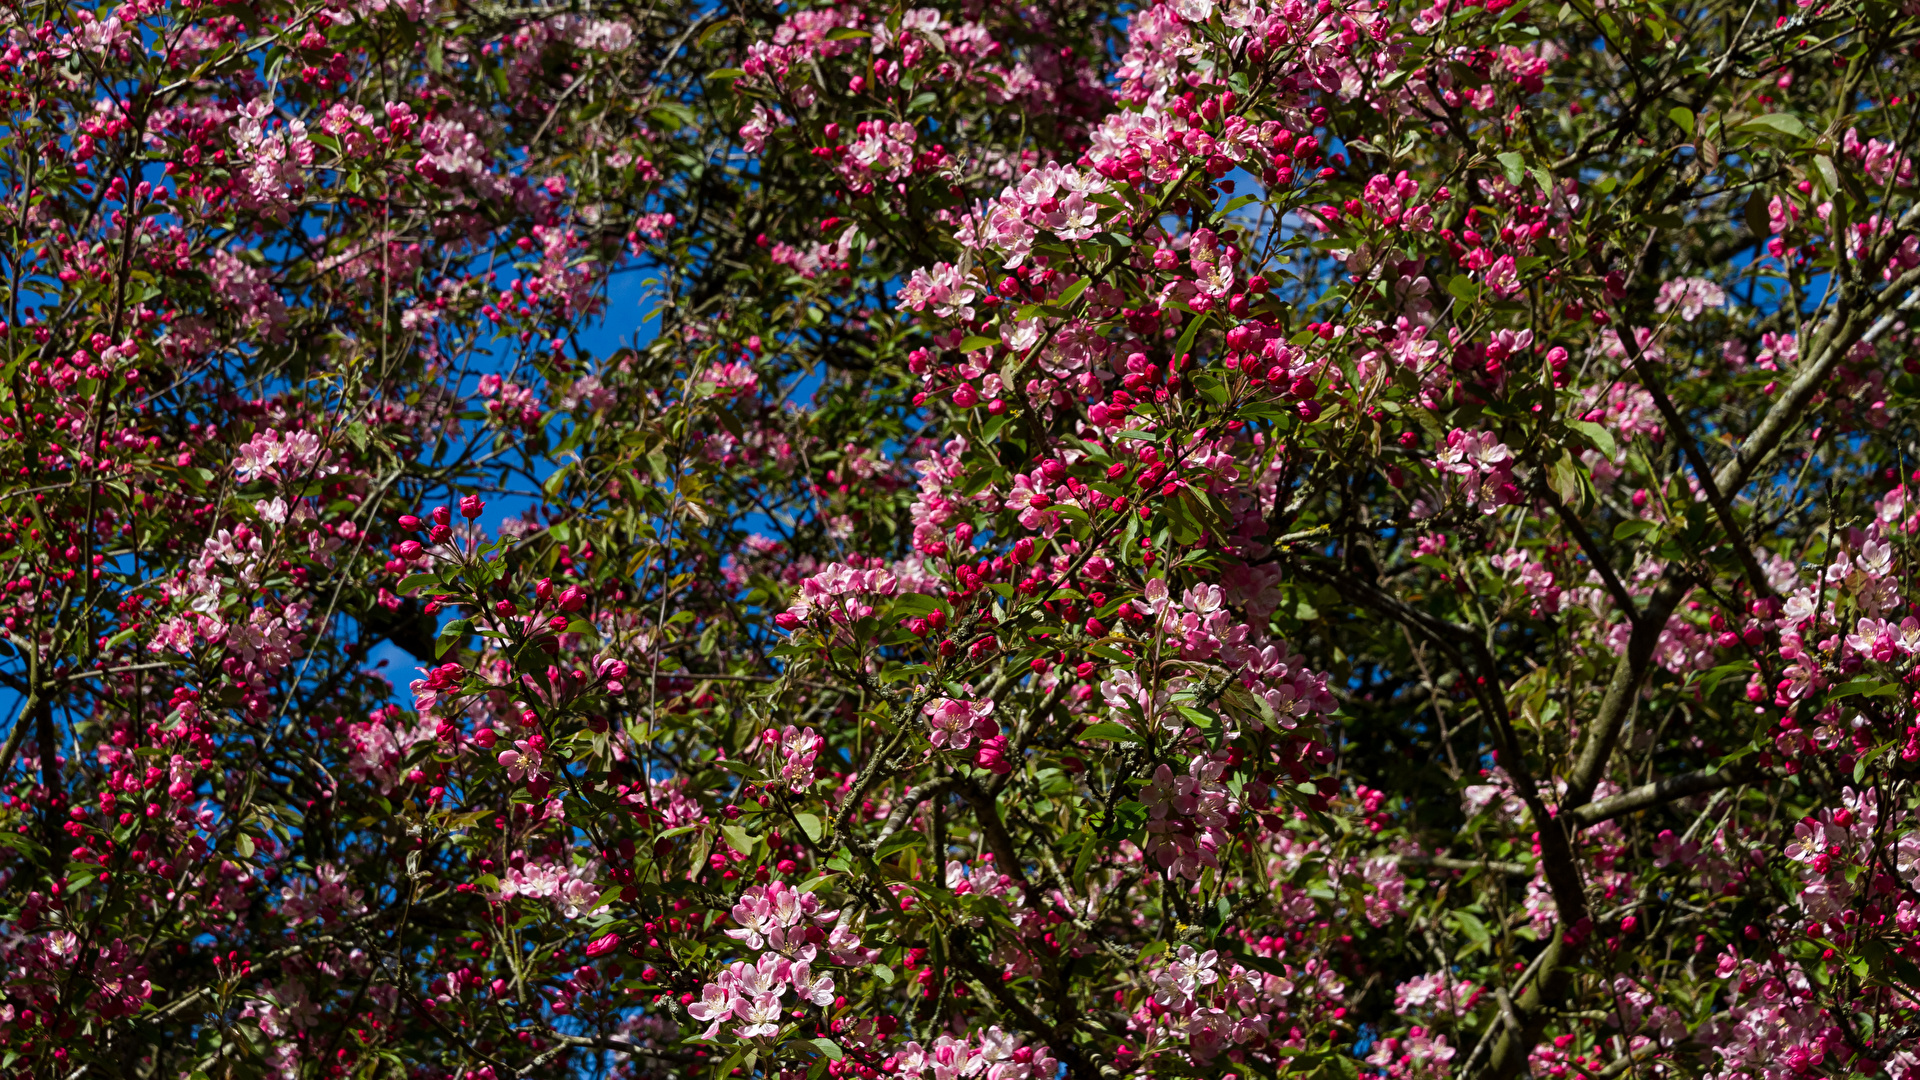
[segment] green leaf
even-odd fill
[[[1083,833],[1078,852],[1069,875],[1069,882],[1077,889],[1083,887],[1084,877],[1101,843],[1090,833]]]
[[[1837,192],[1841,190],[1841,184],[1837,170],[1831,158],[1826,155],[1816,155],[1814,161],[1816,171],[1819,175],[1826,191],[1831,192]]]
[[[898,833],[874,853],[874,861],[883,861],[899,851],[923,845],[927,842],[923,834],[916,831]]]
[[[1191,319],[1170,355],[1176,359],[1187,354],[1201,326],[1208,318],[1204,315],[1199,315]]]
[[[1711,694],[1723,680],[1731,676],[1748,674],[1753,670],[1752,661],[1741,661],[1718,666],[1705,673],[1703,680],[1706,693]]]
[[[1457,929],[1477,945],[1483,947],[1489,944],[1491,939],[1490,934],[1483,921],[1471,913],[1461,910],[1456,910],[1449,913],[1449,919]]]
[[[1206,371],[1196,371],[1191,375],[1191,380],[1196,390],[1217,405],[1226,405],[1230,399],[1230,394],[1227,388],[1217,377]]]
[[[683,127],[695,126],[697,118],[692,109],[678,102],[662,101],[647,110],[646,115],[670,130],[678,130]]]
[[[706,77],[706,81],[724,81],[738,79],[745,75],[744,70],[739,68],[720,68],[708,73]]]
[[[1655,529],[1654,523],[1643,520],[1636,519],[1622,522],[1613,529],[1613,539],[1620,541],[1630,539]]]
[[[1523,156],[1516,152],[1504,152],[1496,155],[1496,159],[1501,163],[1507,180],[1510,185],[1518,187],[1525,173],[1525,164]]]
[[[966,337],[960,343],[959,350],[963,352],[972,352],[990,350],[1000,344],[999,339],[988,338],[975,335]]]
[[[1668,111],[1667,115],[1674,123],[1680,127],[1691,137],[1695,131],[1695,116],[1691,111],[1683,107],[1676,107]]]
[[[824,829],[823,824],[818,816],[803,812],[795,815],[795,819],[811,841],[815,843],[820,842]]]
[[[435,650],[436,659],[443,657],[449,650],[465,639],[471,628],[471,623],[464,619],[457,619],[449,622],[441,631],[436,641]]]
[[[1080,297],[1087,289],[1092,279],[1084,276],[1066,288],[1059,297],[1050,302],[1054,305],[1064,308]]]
[[[1144,827],[1147,821],[1149,809],[1145,804],[1136,800],[1124,800],[1114,807],[1112,816],[1105,825],[1108,837],[1116,838],[1128,836]]]
[[[939,600],[929,594],[921,593],[908,593],[900,595],[890,606],[889,618],[896,619],[916,614],[926,614],[941,607]]]
[[[760,840],[738,825],[723,825],[721,830],[728,842],[735,850],[744,854],[750,854]]]
[[[1102,739],[1119,742],[1138,742],[1142,741],[1139,735],[1119,724],[1105,722],[1091,725],[1079,734],[1080,739]]]
[[[253,839],[245,833],[240,833],[236,842],[236,851],[242,859],[249,859],[255,854],[255,845]]]
[[[1588,421],[1571,421],[1569,427],[1581,433],[1605,458],[1612,460],[1617,455],[1617,444],[1612,433],[1602,425]]]
[[[37,858],[44,852],[44,848],[29,838],[11,831],[0,831],[0,846],[9,847],[26,855]]]
[[[1549,474],[1549,482],[1552,489],[1563,505],[1577,506],[1580,500],[1581,490],[1579,469],[1575,463],[1570,451],[1563,450],[1551,468]]]
[[[1769,131],[1797,138],[1803,138],[1808,134],[1804,123],[1790,113],[1778,112],[1755,118],[1738,125],[1735,130],[1746,131]]]
[[[842,1050],[833,1040],[823,1037],[810,1040],[812,1045],[818,1049],[822,1055],[831,1060],[837,1062],[843,1059],[844,1055]]]
[[[1875,697],[1892,696],[1899,692],[1900,687],[1899,683],[1885,683],[1872,679],[1857,679],[1836,687],[1830,696],[1835,699],[1851,696]]]

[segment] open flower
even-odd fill
[[[772,993],[761,993],[750,999],[736,999],[734,1003],[734,1015],[745,1022],[734,1029],[734,1033],[744,1039],[775,1036],[779,1033],[781,1010],[779,997]]]
[[[541,750],[526,739],[515,740],[514,749],[502,750],[497,757],[499,764],[508,769],[510,779],[517,782],[525,778],[539,778],[542,759]]]
[[[934,747],[961,750],[967,748],[975,738],[988,739],[999,734],[999,725],[990,718],[994,708],[994,702],[966,702],[951,698],[940,698],[928,704],[925,710],[929,723],[931,743]]]

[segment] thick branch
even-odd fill
[[[1823,324],[1807,354],[1811,358],[1727,464],[1710,478],[1713,490],[1731,500],[1794,428],[1839,361],[1859,341],[1885,331],[1897,311],[1913,303],[1910,291],[1920,284],[1920,267],[1903,274],[1892,286],[1851,311],[1845,300]],[[1620,728],[1630,709],[1668,616],[1689,587],[1671,572],[1648,605],[1643,620],[1636,624],[1625,656],[1617,663],[1598,715],[1590,729],[1569,781],[1563,809],[1585,805],[1606,767]],[[1906,295],[1897,305],[1890,298]],[[1916,216],[1910,211],[1902,225]]]
[[[1588,728],[1561,804],[1562,810],[1586,804],[1603,774],[1620,731],[1638,696],[1641,683],[1651,665],[1652,654],[1672,612],[1692,586],[1675,568],[1653,593],[1639,619],[1634,622],[1626,651],[1617,661],[1597,714]]]
[[[1532,877],[1535,868],[1529,864],[1511,861],[1461,859],[1442,856],[1415,856],[1403,855],[1394,857],[1396,865],[1403,869],[1420,869],[1429,868],[1447,871],[1462,871],[1483,870],[1518,877]]]
[[[1544,1031],[1549,1010],[1543,1006],[1561,999],[1572,980],[1572,965],[1579,951],[1578,944],[1568,942],[1569,928],[1563,923],[1540,957],[1520,996],[1512,1001],[1509,1011],[1513,1016],[1499,1037],[1489,1058],[1488,1075],[1501,1079],[1517,1076],[1525,1066],[1526,1059]]]
[[[1920,285],[1920,267],[1906,272],[1886,290],[1851,309],[1846,297],[1823,324],[1806,353],[1810,360],[1726,465],[1711,477],[1713,487],[1731,499],[1777,449],[1801,419],[1837,363],[1859,341],[1878,333],[1890,322],[1897,304],[1892,299]],[[1644,621],[1635,626],[1627,653],[1619,661],[1568,784],[1567,796],[1562,806],[1565,824],[1572,825],[1604,772],[1620,729],[1628,714],[1668,615],[1691,586],[1679,574],[1670,572],[1646,610]],[[1524,1069],[1527,1056],[1540,1037],[1548,1011],[1545,1007],[1561,999],[1572,978],[1571,964],[1579,952],[1579,940],[1568,941],[1569,924],[1562,918],[1561,931],[1543,954],[1537,975],[1514,1004],[1525,1025],[1522,1031],[1502,1033],[1489,1060],[1489,1075],[1497,1080],[1510,1080]],[[1619,814],[1660,803],[1659,783],[1673,784],[1667,798],[1678,798],[1693,793],[1677,782],[1683,777],[1648,785],[1656,790],[1641,795],[1644,788],[1616,797]],[[1542,828],[1543,854],[1551,853],[1544,841],[1562,830]],[[1920,215],[1920,207],[1903,216],[1903,228]],[[1616,815],[1588,811],[1597,821]],[[1628,798],[1646,800],[1627,805]]]
[[[1661,779],[1579,807],[1566,814],[1566,818],[1578,827],[1594,825],[1626,814],[1751,781],[1759,774],[1751,769],[1733,768],[1716,771],[1700,770]]]
[[[1108,1073],[1098,1058],[1085,1053],[1060,1031],[1037,1014],[1029,1004],[1013,992],[999,975],[975,957],[970,949],[972,934],[963,928],[955,931],[952,936],[951,959],[1028,1030],[1044,1039],[1051,1053],[1067,1066],[1069,1076],[1090,1080]]]
[[[1032,888],[1022,867],[1011,837],[1000,817],[994,797],[969,778],[956,778],[955,789],[971,806],[984,834],[987,846],[995,858],[996,868],[1010,876],[1031,894]]]
[[[1661,382],[1645,360],[1632,325],[1624,323],[1616,336],[1626,351],[1633,371],[1654,402],[1663,419],[1674,434],[1710,505],[1714,511],[1756,596],[1772,596],[1772,591],[1729,501],[1709,469],[1688,425],[1666,394]]]
[[[1730,498],[1735,496],[1796,426],[1815,395],[1826,388],[1828,377],[1841,358],[1859,341],[1883,333],[1893,320],[1897,309],[1911,307],[1915,297],[1906,294],[1920,286],[1920,266],[1907,271],[1867,303],[1849,312],[1844,301],[1824,323],[1806,355],[1813,357],[1789,385],[1726,465],[1713,477],[1717,487]],[[1909,228],[1920,215],[1920,206],[1902,216],[1901,228]],[[1906,296],[1897,305],[1891,297]]]
[[[849,840],[868,854],[883,844],[904,825],[906,821],[923,802],[941,795],[954,786],[957,778],[950,776],[935,779],[909,789],[893,807],[877,836],[869,843]]]
[[[1540,497],[1551,506],[1580,547],[1597,573],[1624,617],[1631,623],[1637,621],[1639,616],[1631,595],[1627,590],[1611,564],[1573,510],[1564,505],[1545,483],[1538,485]]]
[[[1513,725],[1498,667],[1479,633],[1422,613],[1370,583],[1347,574],[1330,574],[1304,563],[1298,565],[1304,575],[1343,590],[1348,596],[1419,631],[1449,656],[1463,674],[1474,676],[1471,690],[1493,723],[1498,736],[1499,759],[1536,821],[1549,824],[1538,832],[1542,869],[1562,925],[1577,925],[1588,918],[1583,887],[1564,826],[1555,828],[1526,762],[1525,753]],[[1658,634],[1645,634],[1646,626],[1636,626],[1634,638],[1648,637],[1647,654]],[[1462,651],[1462,646],[1473,655],[1471,663]],[[1664,625],[1665,613],[1661,613],[1657,625]]]

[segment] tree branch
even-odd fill
[[[1664,778],[1579,807],[1564,815],[1571,822],[1579,827],[1594,825],[1626,814],[1755,780],[1761,775],[1757,769],[1735,767],[1716,771],[1701,770]]]
[[[1483,870],[1518,877],[1531,877],[1535,871],[1534,865],[1513,861],[1461,859],[1443,856],[1418,856],[1403,855],[1394,857],[1395,864],[1403,869],[1418,869],[1431,868],[1446,871],[1464,871]]]

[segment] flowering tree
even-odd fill
[[[1920,1077],[1920,612],[1912,608],[1920,211],[1914,187],[1920,8],[1877,0],[1723,3],[1322,0],[820,6],[132,0],[118,6],[16,4],[5,14],[0,429],[4,742],[0,744],[0,1071],[26,1077],[742,1076],[1047,1080],[1069,1077]]]

